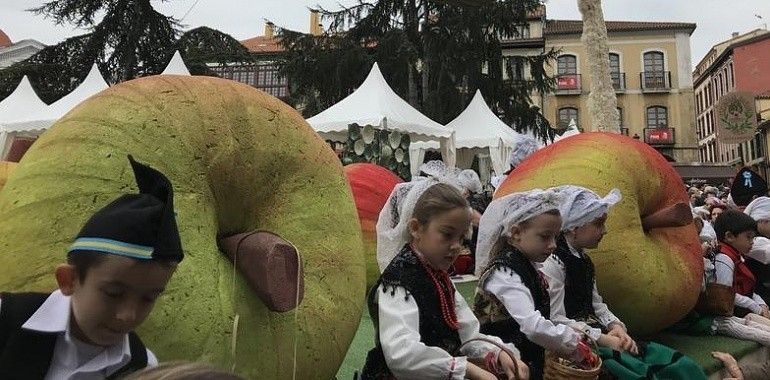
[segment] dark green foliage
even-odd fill
[[[330,27],[323,36],[314,36],[283,29],[278,32],[287,53],[284,58],[282,73],[287,76],[291,85],[291,101],[296,106],[304,106],[303,113],[308,117],[332,105],[354,90],[363,80],[374,62],[378,62],[389,83],[397,93],[431,118],[441,123],[447,123],[460,113],[468,103],[476,89],[481,89],[488,104],[504,121],[519,131],[532,130],[543,140],[554,138],[553,130],[529,97],[531,93],[546,93],[554,87],[553,78],[546,76],[544,64],[555,58],[555,51],[546,51],[536,56],[503,57],[501,42],[517,36],[516,26],[526,23],[527,15],[541,5],[538,0],[497,0],[475,7],[420,0],[380,0],[369,3],[362,0],[353,6],[334,11],[320,9],[324,18],[330,21]],[[526,80],[503,79],[503,71],[512,77],[511,62],[527,61],[532,79]],[[429,15],[425,18],[426,7]]]
[[[31,57],[0,71],[0,99],[4,98],[14,90],[24,75],[28,75],[33,86],[41,99],[50,104],[75,89],[87,75],[94,62],[97,62],[104,79],[111,84],[139,77],[161,73],[169,62],[175,50],[179,50],[191,74],[212,75],[204,63],[247,62],[251,59],[246,48],[231,36],[209,28],[201,27],[186,32],[177,40],[179,25],[177,21],[156,11],[149,0],[55,0],[31,10],[37,14],[51,19],[57,24],[66,24],[89,29],[88,33],[67,39],[55,45],[47,47]]]

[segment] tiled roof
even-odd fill
[[[697,24],[691,23],[667,22],[650,22],[628,21],[606,21],[605,24],[608,32],[646,31],[663,30],[688,30],[690,34],[695,30]],[[579,20],[547,20],[545,32],[546,35],[575,34],[580,34],[583,30],[583,23]]]
[[[8,36],[0,29],[0,48],[5,47],[12,45],[12,42]]]
[[[246,47],[250,52],[255,53],[276,53],[284,51],[283,47],[280,46],[278,38],[272,37],[260,36],[240,41],[240,43]]]

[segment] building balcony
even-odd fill
[[[582,91],[581,74],[560,74],[555,76],[556,84],[555,93],[558,95],[580,95]]]
[[[654,146],[667,146],[676,144],[675,135],[675,128],[644,128],[644,141],[648,144]]]
[[[620,93],[625,92],[626,88],[626,78],[625,73],[619,72],[611,72],[612,85],[616,93]]]
[[[651,71],[649,72],[643,72],[639,73],[642,92],[649,93],[663,93],[671,91],[671,73],[668,71]]]

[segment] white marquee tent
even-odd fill
[[[496,173],[502,173],[508,169],[507,161],[511,150],[515,145],[520,135],[508,126],[493,113],[486,103],[480,91],[477,91],[473,98],[464,111],[445,126],[455,132],[455,143],[457,151],[457,166],[461,168],[470,168],[476,155],[480,160],[480,175],[482,179],[489,178],[489,164]],[[410,148],[410,157],[421,163],[427,150],[435,150],[439,145],[435,142],[421,142],[413,144]]]
[[[169,63],[162,73],[164,75],[174,74],[175,75],[185,75],[189,76],[190,73],[183,60],[179,51],[176,51],[171,59]]]
[[[306,120],[323,139],[343,142],[347,140],[348,125],[357,124],[362,126],[370,125],[378,129],[393,131],[409,134],[412,142],[419,141],[437,141],[447,166],[454,167],[455,163],[454,135],[453,130],[444,127],[421,113],[396,94],[387,83],[376,62],[370,73],[358,89],[336,104]],[[414,158],[410,156],[410,162],[413,173],[419,165],[414,165]]]
[[[93,95],[102,91],[109,87],[95,63],[83,82],[74,90],[49,106],[44,103],[36,94],[27,77],[25,76],[15,91],[0,103],[0,158],[4,158],[13,140],[12,136],[36,137],[76,106]],[[190,75],[178,50],[173,56],[162,74]]]

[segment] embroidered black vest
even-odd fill
[[[531,379],[537,379],[542,378],[544,366],[544,349],[535,343],[530,341],[521,331],[519,324],[512,318],[503,304],[493,295],[484,290],[484,285],[493,271],[498,268],[511,273],[516,273],[532,295],[536,309],[546,318],[550,318],[550,299],[546,285],[533,265],[522,253],[510,245],[506,246],[490,264],[480,279],[474,306],[474,311],[481,324],[481,333],[500,337],[504,342],[512,343],[520,350],[523,361],[530,367]]]
[[[438,347],[453,355],[459,348],[461,343],[458,331],[451,329],[443,319],[441,307],[434,284],[410,247],[406,245],[392,261],[369,292],[367,302],[369,313],[375,329],[375,348],[369,351],[363,371],[362,379],[374,379],[387,378],[390,374],[379,339],[379,310],[376,301],[376,292],[380,292],[379,297],[395,297],[395,287],[401,287],[405,289],[408,297],[413,297],[419,309],[419,330],[421,342],[428,346]]]
[[[42,305],[49,295],[40,293],[1,293],[0,298],[2,302],[0,306],[0,379],[11,380],[43,379],[47,373],[53,356],[58,334],[26,330],[21,327],[35,312]],[[128,335],[131,354],[130,362],[107,378],[114,379],[147,367],[147,350],[136,334],[132,332]]]
[[[583,254],[582,257],[577,257],[570,251],[569,246],[563,234],[557,242],[557,247],[554,253],[556,259],[563,263],[566,271],[564,290],[565,294],[564,299],[564,305],[567,317],[574,320],[585,321],[596,320],[598,322],[593,305],[593,292],[595,277],[595,268],[591,260],[587,255]]]

